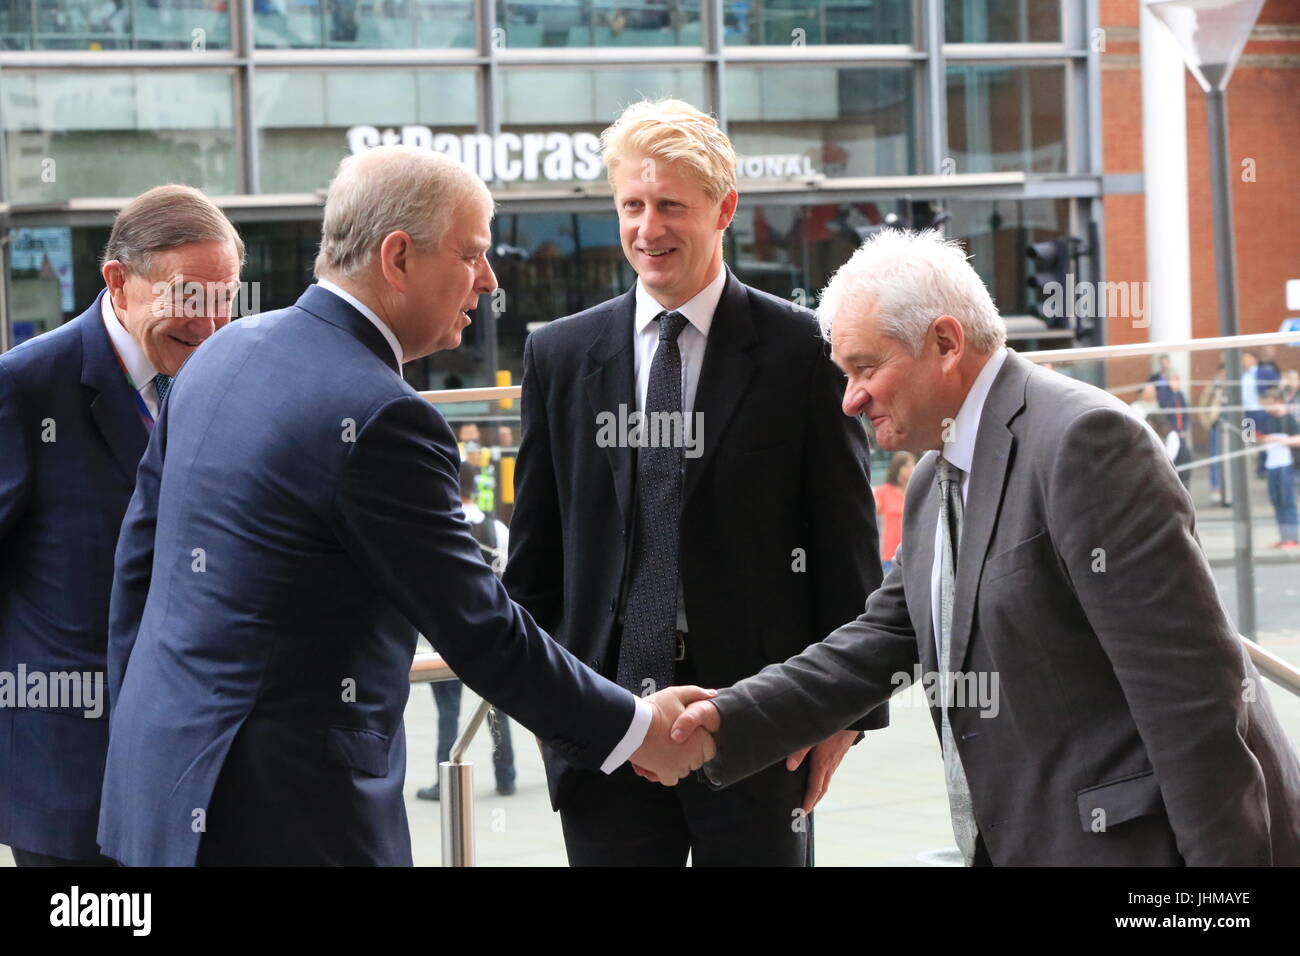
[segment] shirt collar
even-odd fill
[[[365,317],[378,329],[390,346],[396,358],[399,368],[403,365],[404,361],[402,348],[395,335],[383,320],[370,308],[354,296],[336,284],[326,279],[317,279],[318,286],[332,293],[351,305]]]
[[[967,394],[951,428],[952,441],[944,443],[943,456],[955,467],[969,474],[972,468],[976,442],[984,405],[996,377],[1006,360],[1007,350],[1003,347],[991,356],[980,371]]]
[[[675,310],[667,310],[653,298],[638,278],[635,291],[636,306],[635,315],[635,330],[639,335],[663,311],[673,311],[681,313],[707,339],[713,317],[725,286],[727,273],[725,266],[720,266],[718,273],[713,280],[691,299]]]
[[[158,373],[146,356],[138,341],[123,326],[117,316],[109,293],[105,290],[101,300],[101,309],[102,319],[112,344],[136,389],[140,390],[150,383]]]

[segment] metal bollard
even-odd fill
[[[487,715],[491,705],[488,701],[481,701],[453,747],[449,760],[439,764],[439,780],[441,808],[442,865],[446,867],[475,867],[473,781],[473,762],[464,760],[464,754]]]

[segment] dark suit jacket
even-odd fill
[[[827,357],[811,314],[741,283],[730,272],[711,326],[694,406],[703,423],[702,454],[686,460],[680,531],[680,566],[692,659],[704,686],[726,686],[798,651],[858,614],[881,578],[866,434],[860,422],[840,414],[844,379]],[[537,330],[526,343],[522,389],[522,436],[516,469],[516,503],[504,580],[513,597],[574,654],[602,673],[614,674],[618,662],[614,636],[634,515],[635,455],[629,447],[598,447],[598,414],[636,408],[633,335],[635,296],[633,291]],[[575,768],[555,750],[544,751],[553,804],[560,807]],[[859,730],[886,726],[889,713],[885,708],[858,723]]]
[[[392,351],[374,326],[335,295],[313,285],[291,308],[231,324],[204,344],[176,379],[144,459],[119,543],[111,613],[109,666],[113,713],[99,834],[104,853],[128,864],[192,864],[205,830],[220,859],[257,863],[406,864],[412,860],[402,792],[405,773],[403,714],[418,627],[463,681],[580,765],[597,768],[625,735],[635,709],[634,697],[584,668],[513,604],[485,561],[460,511],[457,444],[443,417],[400,377]]]
[[[1195,531],[1193,504],[1158,442],[1113,396],[1010,354],[993,382],[979,425],[958,558],[952,641],[953,669],[982,680],[993,694],[954,696],[950,719],[983,838],[993,864],[1300,864],[1300,764],[1223,608]],[[921,674],[937,672],[931,596],[931,573],[939,503],[933,451],[920,460],[908,485],[901,556],[862,616],[803,653],[719,694],[718,756],[704,770],[711,782],[726,785],[854,720]]]
[[[75,859],[96,857],[95,832],[108,731],[107,699],[103,682],[114,547],[149,434],[103,325],[100,298],[83,315],[0,356],[0,670],[16,677],[20,663],[29,672],[94,672],[100,683],[100,717],[89,717],[85,708],[0,709],[0,843],[39,853]]]

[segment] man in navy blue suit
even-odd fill
[[[673,718],[704,691],[672,689],[642,700],[584,667],[510,601],[470,532],[459,502],[459,452],[447,422],[401,378],[401,363],[457,345],[480,295],[496,289],[487,256],[493,203],[487,189],[471,170],[433,151],[391,146],[345,158],[328,192],[316,283],[290,308],[243,320],[216,334],[178,379],[142,463],[118,548],[110,620],[109,682],[112,717],[99,835],[103,853],[128,865],[325,864],[411,865],[411,847],[402,792],[405,773],[404,709],[418,628],[465,683],[580,766],[610,772],[629,758],[671,782],[701,766],[713,749],[707,734],[676,745],[666,739]]]
[[[124,206],[115,221],[101,266],[106,288],[84,314],[0,357],[0,671],[0,843],[9,844],[18,865],[103,864],[95,839],[108,727],[104,674],[114,549],[149,434],[170,380],[200,343],[229,320],[229,283],[237,283],[244,244],[220,210],[197,189],[174,185],[154,188]]]

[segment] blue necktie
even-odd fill
[[[155,386],[159,402],[159,406],[160,410],[173,381],[173,377],[160,373],[155,375],[152,381]]]

